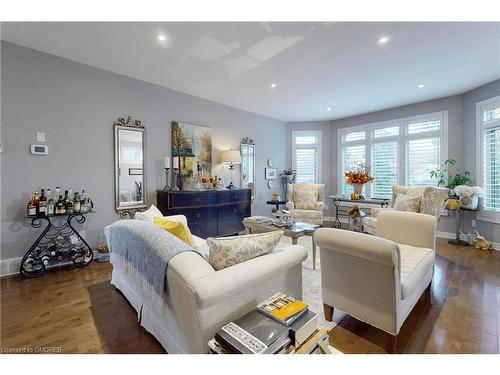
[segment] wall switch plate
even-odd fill
[[[37,142],[45,142],[45,133],[43,132],[37,132],[36,135]]]
[[[473,219],[471,222],[472,228],[476,228],[476,220]]]

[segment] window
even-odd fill
[[[437,181],[430,178],[430,171],[438,167],[443,159],[445,161],[447,118],[447,111],[433,114],[395,120],[340,130],[339,145],[339,157],[341,168],[339,175],[339,185],[343,194],[349,195],[353,191],[352,186],[345,184],[344,171],[355,169],[361,163],[366,163],[371,169],[371,173],[375,179],[365,188],[364,193],[367,198],[385,198],[390,199],[392,195],[392,188],[395,184],[412,185],[436,185]]]
[[[479,214],[481,219],[497,222],[500,222],[500,96],[499,96],[477,104],[477,124],[478,176],[477,181],[479,185],[484,187],[485,195],[482,202],[483,206]]]
[[[320,150],[321,136],[321,131],[292,131],[292,167],[296,172],[296,183],[304,182],[315,183],[320,183],[320,160],[321,154]]]

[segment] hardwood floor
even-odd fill
[[[1,323],[0,345],[3,353],[19,347],[36,352],[39,348],[60,347],[61,353],[165,353],[160,344],[138,324],[136,314],[121,293],[110,285],[111,264],[95,262],[85,269],[64,268],[48,271],[43,277],[36,279],[25,279],[19,276],[0,279]],[[395,351],[402,353],[498,353],[500,346],[500,251],[482,252],[469,247],[456,247],[440,239],[431,296],[424,294],[402,328]],[[385,353],[386,334],[370,326],[340,312],[335,309],[334,320],[340,323],[331,332],[330,343],[344,353]]]

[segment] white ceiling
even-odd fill
[[[143,23],[58,23],[47,22],[43,23],[3,23],[1,36],[4,40],[204,98],[285,121],[325,120],[345,117],[461,93],[496,79],[500,78],[500,23],[300,23],[224,23],[220,22],[206,23]],[[392,39],[382,47],[375,42],[384,34]],[[166,36],[166,42],[160,42],[157,37],[159,33]],[[274,90],[270,86],[272,82],[278,84]],[[426,85],[423,89],[416,88],[420,84]]]

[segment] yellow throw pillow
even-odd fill
[[[192,247],[193,242],[192,239],[192,235],[189,229],[185,224],[181,222],[176,222],[164,218],[156,217],[154,219],[154,224],[159,227],[167,231]]]

